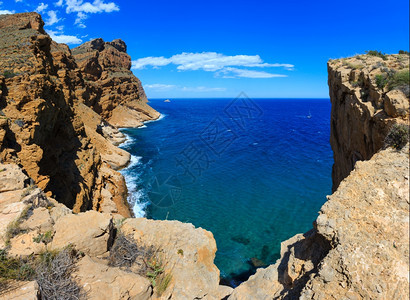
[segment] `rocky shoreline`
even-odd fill
[[[65,45],[54,43],[44,30],[41,16],[35,13],[0,15],[0,159],[0,263],[5,266],[14,264],[17,273],[2,267],[0,286],[0,299],[39,299],[47,293],[49,285],[67,287],[85,299],[409,299],[409,146],[384,148],[385,138],[393,124],[409,124],[409,108],[408,86],[393,85],[396,75],[408,71],[410,58],[407,54],[380,56],[364,55],[328,62],[330,96],[332,101],[331,140],[335,161],[333,170],[334,192],[322,207],[311,231],[293,237],[281,244],[281,257],[274,265],[258,269],[255,275],[234,289],[220,284],[219,270],[214,263],[217,246],[211,232],[179,221],[158,221],[130,217],[125,179],[118,171],[130,161],[130,154],[117,147],[126,138],[117,128],[141,126],[144,121],[157,119],[160,114],[148,106],[141,83],[130,71],[131,60],[122,40],[106,42],[98,38],[71,50]],[[49,275],[57,263],[61,265],[69,261],[63,277]],[[382,76],[386,83],[380,84]]]

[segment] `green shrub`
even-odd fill
[[[50,231],[48,231],[43,234],[39,233],[37,237],[33,237],[33,241],[37,243],[44,243],[46,245],[52,241],[53,237],[53,233]]]
[[[3,75],[6,79],[11,78],[16,76],[17,74],[11,71],[7,70],[5,70],[3,74]]]
[[[388,79],[386,74],[379,74],[375,76],[376,85],[379,89],[383,89],[387,84],[388,83]]]
[[[409,126],[404,124],[394,124],[387,135],[385,139],[385,147],[392,147],[399,150],[403,148],[407,143],[409,139]]]
[[[409,55],[410,54],[409,51],[401,50],[400,49],[398,53],[401,54],[405,54]]]
[[[409,69],[405,69],[407,70],[402,70],[397,72],[389,79],[388,86],[389,90],[391,90],[395,88],[404,86],[409,85],[410,79]]]
[[[379,51],[375,50],[368,50],[370,51],[365,51],[367,55],[369,55],[379,57],[383,59],[383,60],[387,60],[387,56],[383,53]]]

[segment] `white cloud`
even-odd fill
[[[15,0],[16,3],[21,2],[23,1],[21,0]]]
[[[79,26],[81,28],[86,28],[86,26],[83,21],[86,19],[87,19],[87,15],[85,13],[81,12],[79,12],[78,14],[77,12],[77,17],[75,21],[75,24]]]
[[[143,86],[147,89],[162,90],[168,90],[176,88],[176,86],[175,85],[163,84],[148,84]]]
[[[112,2],[105,2],[102,0],[95,0],[91,2],[86,1],[82,0],[60,0],[54,3],[55,6],[60,7],[65,7],[65,12],[68,14],[73,13],[77,14],[75,21],[75,25],[81,28],[87,28],[83,21],[87,19],[87,14],[102,13],[109,13],[119,11],[119,7],[116,3]]]
[[[93,13],[97,13],[119,11],[119,6],[113,2],[106,3],[103,1],[99,0],[95,0],[91,3],[89,2],[85,2],[82,0],[67,0],[65,1],[66,7],[66,12],[69,13],[74,12]]]
[[[75,36],[61,34],[57,32],[50,30],[48,30],[48,33],[52,39],[58,43],[73,44],[78,44],[82,43],[82,40]]]
[[[226,88],[214,87],[206,87],[202,86],[194,87],[183,87],[175,85],[167,84],[162,84],[156,83],[158,84],[148,84],[144,85],[144,88],[148,90],[160,91],[164,91],[175,90],[186,92],[215,92],[220,91],[218,92],[226,91]]]
[[[0,15],[7,14],[14,14],[15,13],[14,9],[13,11],[7,10],[0,10]]]
[[[132,62],[132,69],[142,69],[147,66],[151,66],[155,68],[172,64],[177,65],[177,69],[182,71],[189,70],[193,70],[216,71],[221,70],[227,67],[240,67],[238,66],[247,67],[283,67],[291,70],[294,66],[291,64],[280,64],[276,63],[274,64],[264,63],[259,55],[243,55],[227,56],[223,54],[214,52],[190,53],[185,53],[174,55],[169,58],[166,58],[162,56],[158,57],[148,57],[137,59]]]
[[[243,78],[268,78],[283,77],[287,77],[287,75],[279,74],[275,74],[263,71],[257,71],[246,69],[242,69],[236,68],[228,67],[216,73],[216,76],[221,76],[224,78],[234,78],[238,77]]]
[[[36,9],[34,10],[39,13],[40,13],[44,11],[44,10],[48,8],[48,5],[43,3],[40,3]]]
[[[48,17],[49,18],[45,20],[45,25],[50,26],[54,24],[59,22],[61,19],[57,17],[57,15],[56,11],[52,10],[47,12]]]

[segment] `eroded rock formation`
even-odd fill
[[[408,123],[409,109],[409,94],[408,82],[403,86],[392,87],[387,81],[393,81],[394,74],[405,71],[409,69],[409,56],[406,54],[386,55],[385,58],[369,55],[360,55],[350,58],[328,61],[328,81],[332,105],[331,118],[331,136],[330,141],[334,154],[334,164],[332,174],[334,192],[342,180],[349,175],[357,161],[370,159],[375,153],[383,147],[386,134],[394,123]]]
[[[95,39],[72,49],[73,55],[84,78],[88,90],[95,90],[92,94],[84,93],[85,103],[114,126],[123,127],[134,127],[141,126],[144,121],[155,119],[159,118],[159,113],[146,104],[147,99],[139,79],[134,76],[130,70],[131,66],[131,58],[126,52],[126,45],[122,40],[118,39],[111,42],[105,42],[101,39]]]
[[[119,40],[108,43],[101,42],[94,52],[90,50],[95,43],[91,41],[75,49],[78,64],[67,45],[54,43],[44,30],[42,18],[34,12],[12,15],[0,15],[0,159],[5,162],[13,162],[19,164],[39,188],[77,212],[91,209],[108,212],[117,212],[125,216],[130,216],[127,201],[127,191],[124,178],[114,170],[125,166],[130,160],[130,154],[116,146],[126,139],[109,121],[114,117],[124,120],[115,125],[128,126],[140,126],[142,121],[156,118],[160,115],[146,104],[146,97],[139,80],[129,71],[131,62],[126,52],[125,43]],[[131,116],[135,117],[133,121],[125,122]],[[126,115],[115,113],[123,110]]]

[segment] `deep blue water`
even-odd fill
[[[131,166],[122,171],[127,180],[136,216],[144,215],[149,218],[175,220],[192,223],[211,231],[216,239],[218,249],[215,262],[221,272],[221,276],[230,279],[254,271],[249,262],[251,258],[256,258],[268,264],[274,263],[279,256],[280,243],[294,235],[310,230],[320,208],[326,200],[325,196],[331,193],[331,168],[333,161],[329,140],[330,128],[330,101],[326,99],[173,99],[168,103],[161,99],[151,100],[149,104],[165,116],[160,120],[148,123],[141,129],[124,129],[130,140],[121,146],[134,156]]]

